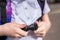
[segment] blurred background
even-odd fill
[[[52,25],[49,31],[44,39],[45,40],[60,40],[60,0],[48,0],[49,5],[51,9],[51,13],[50,11],[49,15]]]
[[[52,25],[49,31],[44,39],[45,40],[60,40],[60,0],[48,0],[48,1],[51,11],[49,14],[49,15]],[[4,0],[0,0],[0,6],[2,2],[4,6],[5,3],[4,2],[6,1]]]

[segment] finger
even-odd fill
[[[44,37],[44,34],[40,32],[41,33],[36,33],[35,35],[39,37]]]
[[[37,27],[40,27],[39,22],[37,21],[34,22],[37,24]]]
[[[26,25],[27,24],[20,24],[16,23],[15,26],[20,28],[24,28]]]
[[[46,32],[41,32],[36,34],[40,34],[40,36],[45,37],[46,36]]]
[[[39,28],[35,31],[33,32],[37,33],[42,32],[45,30],[43,28]]]
[[[23,28],[27,25],[25,24],[20,24],[19,27],[21,28]]]
[[[27,36],[28,32],[24,31],[21,29],[17,29],[17,33],[23,36]]]
[[[42,35],[38,34],[35,35],[38,37],[42,37]]]
[[[21,35],[17,34],[16,34],[11,37],[18,38],[23,37]]]
[[[38,25],[39,28],[43,23],[44,22],[39,22],[38,21],[34,22]]]
[[[39,22],[38,21],[35,22],[38,26]]]
[[[17,38],[23,37],[21,35],[17,34],[11,34],[13,35],[8,35],[8,37]]]
[[[23,37],[21,35],[17,34],[16,33],[15,38],[18,38]]]
[[[42,37],[43,35],[39,33],[35,34],[37,37]]]

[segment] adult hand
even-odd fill
[[[23,24],[18,24],[14,22],[10,22],[12,23],[7,23],[3,25],[1,25],[0,30],[0,35],[13,37],[18,37],[27,36],[28,32],[22,30],[21,28],[23,28],[27,25]]]
[[[51,25],[49,22],[45,22],[45,21],[40,22],[36,21],[36,23],[38,27],[39,28],[35,31],[34,32],[36,36],[43,37],[45,36]]]

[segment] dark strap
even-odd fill
[[[45,0],[37,0],[41,8],[42,14],[42,16],[41,17],[37,19],[37,21],[42,20],[42,18],[44,14],[43,13],[45,2]]]
[[[1,24],[1,5],[0,7],[0,26]]]
[[[1,2],[0,4],[1,8],[1,24],[7,23],[6,22],[6,3],[5,2]]]

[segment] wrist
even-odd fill
[[[0,25],[0,36],[3,36],[3,32],[4,28],[3,30],[3,25]]]

